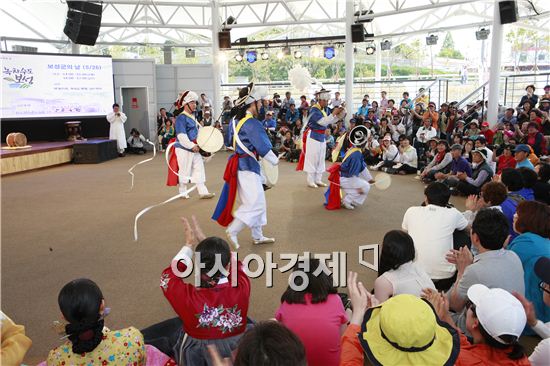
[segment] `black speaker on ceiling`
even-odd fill
[[[506,24],[513,23],[517,22],[518,18],[518,10],[516,1],[499,1],[500,20],[501,24]]]
[[[89,2],[81,1],[68,1],[69,11],[68,9],[66,23],[64,29],[64,33],[76,44],[90,45],[91,46],[95,45],[101,25],[102,9],[102,5]]]
[[[360,42],[364,42],[365,40],[364,28],[363,24],[353,24],[352,26],[351,24],[352,42],[355,43]]]
[[[219,48],[220,50],[224,50],[231,49],[231,40],[230,31],[222,31],[218,33]]]

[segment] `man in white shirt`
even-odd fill
[[[397,114],[396,114],[392,116],[391,124],[389,126],[392,133],[392,137],[393,141],[397,143],[398,142],[400,141],[400,136],[405,134],[406,132],[406,128],[404,124],[402,122],[402,118]]]
[[[127,144],[125,136],[124,124],[127,120],[127,116],[121,111],[119,105],[116,103],[112,105],[113,111],[107,114],[106,118],[110,124],[109,139],[113,140],[117,140],[117,149],[120,156],[124,156],[125,149],[127,148]]]
[[[415,244],[417,262],[428,274],[433,281],[437,289],[446,291],[454,282],[455,266],[446,260],[446,254],[453,249],[453,233],[457,230],[464,230],[469,223],[458,210],[452,207],[448,207],[448,202],[451,195],[449,188],[442,183],[432,182],[425,190],[425,206],[410,207],[405,213],[402,224],[402,229],[408,232]]]
[[[333,109],[340,106],[343,102],[342,98],[341,100],[340,98],[340,94],[339,92],[335,92],[335,98],[334,98],[330,101],[330,105],[331,109]]]

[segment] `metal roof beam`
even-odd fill
[[[456,1],[441,3],[432,4],[414,7],[407,8],[403,8],[396,11],[395,10],[378,13],[371,14],[358,17],[358,21],[361,22],[381,17],[389,16],[413,12],[428,10],[432,10],[438,8],[453,6],[470,3],[478,1],[479,0],[456,0]]]

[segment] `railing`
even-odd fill
[[[479,100],[486,100],[488,95],[488,81],[477,87],[478,81],[476,76],[469,77],[469,82],[465,82],[455,75],[445,75],[437,78],[422,78],[410,79],[406,77],[397,77],[387,80],[374,80],[374,78],[356,78],[353,87],[353,100],[354,108],[358,107],[365,94],[370,95],[370,101],[379,100],[381,91],[386,91],[389,99],[394,99],[397,106],[402,98],[403,92],[407,91],[413,100],[419,89],[424,88],[429,95],[431,100],[438,106],[443,102],[458,101],[461,108],[467,104]],[[501,76],[499,102],[502,106],[515,106],[525,93],[525,87],[531,84],[535,85],[537,95],[546,85],[550,84],[550,73],[505,75]],[[270,94],[279,93],[283,99],[285,92],[290,91],[294,98],[298,103],[299,96],[304,94],[309,98],[315,87],[311,88],[310,93],[304,93],[293,88],[289,81],[280,81],[276,82],[256,83],[260,85],[268,86]],[[235,99],[238,94],[238,89],[244,87],[248,83],[226,83],[221,85],[221,93]],[[343,95],[345,91],[345,80],[326,80],[321,81],[324,87],[334,92],[338,91]]]
[[[543,90],[544,86],[550,84],[550,73],[540,73],[538,74],[522,74],[501,76],[500,80],[499,95],[499,104],[505,107],[514,107],[518,105],[521,98],[525,93],[525,89],[527,85],[535,85],[535,92]],[[489,89],[488,85],[490,81],[487,81],[469,94],[460,101],[458,107],[461,108],[470,103],[472,104],[479,100],[487,100]],[[483,110],[485,107],[483,104]]]

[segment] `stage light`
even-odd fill
[[[247,62],[252,63],[256,62],[257,60],[257,52],[255,51],[246,51],[246,58]]]
[[[185,53],[186,58],[195,58],[195,50],[190,48],[186,50]]]
[[[279,60],[284,58],[285,55],[284,54],[282,50],[277,53],[277,57]]]
[[[475,32],[476,38],[478,40],[484,40],[488,39],[489,33],[490,35],[490,30],[488,29],[483,28],[478,31]]]
[[[313,46],[311,52],[312,57],[320,57],[322,56],[322,52],[320,47],[316,46]]]
[[[289,46],[287,45],[284,47],[283,47],[282,51],[285,56],[287,56],[291,54],[291,50]]]
[[[426,38],[426,45],[432,46],[430,45],[436,45],[438,40],[438,36],[432,34],[427,37]]]
[[[373,44],[375,43],[370,43],[366,48],[366,54],[369,55],[373,55],[375,53],[376,49],[375,45]]]
[[[243,60],[243,56],[241,52],[237,53],[235,56],[235,60],[238,62],[242,62]]]
[[[295,59],[299,59],[302,58],[302,52],[299,50],[298,50],[294,52],[294,57]]]
[[[386,40],[382,42],[381,41],[380,46],[381,50],[390,50],[392,45],[392,42],[388,40]]]
[[[327,46],[325,47],[324,48],[324,57],[329,60],[334,58],[336,54],[335,53],[335,48],[332,46]]]
[[[268,60],[269,58],[270,57],[268,52],[266,51],[268,50],[266,50],[262,52],[261,55],[262,60]]]

